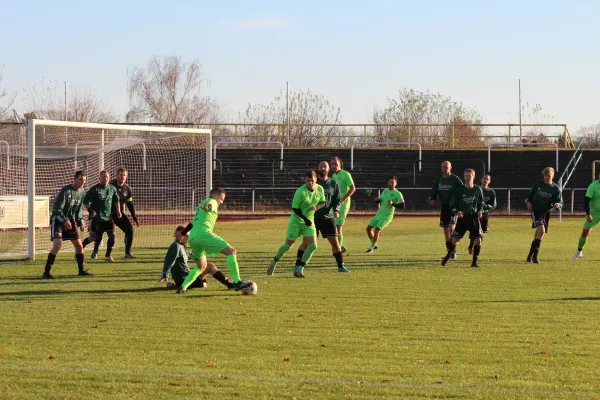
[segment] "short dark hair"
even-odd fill
[[[83,170],[79,170],[75,172],[74,177],[74,178],[78,178],[82,176],[86,176],[86,172]]]
[[[315,169],[311,169],[305,173],[304,178],[311,178],[315,180],[316,180],[317,176]]]
[[[100,171],[100,174],[105,173],[108,175],[110,175],[107,169],[104,169]]]
[[[127,168],[121,167],[117,170],[117,174],[120,174],[118,173],[123,172],[128,173],[128,172]]]
[[[491,173],[489,172],[485,172],[482,177],[489,176],[491,179]]]
[[[210,193],[210,197],[214,196],[212,195],[217,195],[226,194],[225,190],[219,187],[214,187],[216,188],[211,189]]]
[[[474,169],[470,168],[468,168],[463,172],[467,173],[468,172],[473,174],[474,175],[476,174]]]
[[[336,156],[335,156],[330,159],[332,160],[337,160],[340,164],[340,168],[343,169],[343,163],[340,157]]]
[[[175,230],[176,232],[180,232],[184,230],[185,228],[184,226],[180,225],[178,226],[177,226]]]
[[[394,176],[390,176],[388,180],[393,179],[397,182],[395,183],[398,183],[398,179],[397,176],[393,175]]]

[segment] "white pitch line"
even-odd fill
[[[0,365],[0,369],[6,370],[37,371],[63,373],[76,373],[105,374],[127,376],[162,376],[213,379],[222,379],[225,375],[229,379],[248,381],[280,382],[304,384],[332,384],[352,386],[387,387],[410,389],[428,389],[465,392],[514,393],[528,395],[555,395],[579,397],[595,397],[600,396],[600,392],[564,391],[541,390],[531,389],[457,386],[438,384],[407,384],[395,382],[382,382],[355,380],[355,381],[346,380],[303,378],[290,378],[275,376],[260,376],[199,373],[180,373],[176,372],[123,370],[91,369],[85,368],[54,368],[35,366]]]

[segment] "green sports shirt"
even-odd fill
[[[589,204],[590,208],[590,214],[595,218],[600,217],[600,180],[596,180],[589,185],[587,190],[585,196],[591,200]]]
[[[336,181],[339,185],[341,198],[343,198],[348,192],[350,187],[354,185],[353,179],[350,173],[344,170],[340,170],[332,175],[332,179]],[[349,197],[346,201],[350,201]]]
[[[399,190],[395,189],[391,190],[388,188],[383,191],[378,198],[381,202],[381,206],[378,212],[376,213],[375,218],[381,218],[385,219],[393,217],[395,211],[395,207],[388,202],[391,200],[393,204],[396,204],[404,202],[403,196]]]
[[[451,174],[447,177],[441,176],[434,181],[430,195],[428,201],[435,201],[439,197],[440,201],[442,205],[449,205],[454,195],[457,188],[463,185],[462,181],[457,175]]]
[[[476,185],[472,188],[467,188],[464,184],[456,189],[455,194],[450,203],[450,209],[455,215],[458,211],[462,211],[466,215],[475,215],[483,211],[483,201],[484,196],[481,187]]]
[[[99,183],[91,187],[85,195],[83,202],[85,204],[90,203],[89,211],[90,210],[96,213],[95,219],[103,221],[107,221],[111,220],[112,209],[113,203],[118,203],[119,199],[116,187],[110,184],[105,186]]]
[[[185,246],[178,241],[174,241],[170,246],[165,257],[161,278],[167,278],[170,271],[174,281],[182,281],[186,278],[190,271],[188,265],[187,266],[188,257]]]
[[[316,183],[322,186],[325,194],[325,203],[326,203],[324,207],[316,211],[314,217],[321,219],[329,219],[334,218],[334,213],[340,211],[341,201],[340,203],[342,197],[340,191],[339,184],[333,179],[330,177],[326,180],[318,179]]]
[[[559,186],[555,183],[548,184],[543,181],[539,181],[534,184],[527,197],[527,201],[532,203],[534,212],[547,212],[553,209],[553,204],[558,203],[562,206],[562,194]]]
[[[313,192],[307,188],[306,183],[299,188],[295,192],[292,203],[292,208],[300,209],[304,216],[311,221],[314,221],[314,217],[315,211],[311,208],[318,204],[326,201],[325,195],[323,187],[316,183]],[[296,213],[292,213],[290,220],[304,225],[304,221]]]
[[[490,188],[485,188],[481,187],[481,188],[483,195],[483,199],[484,203],[483,208],[483,212],[486,213],[495,209],[496,209],[497,205],[496,194],[494,190]]]
[[[64,224],[67,220],[75,219],[78,225],[82,225],[82,213],[85,194],[84,188],[76,189],[70,184],[62,188],[56,198],[53,206],[52,215],[57,219],[60,224]]]
[[[217,201],[212,198],[207,198],[201,202],[197,208],[195,216],[191,222],[193,226],[189,234],[190,238],[197,235],[208,232],[212,232],[218,218],[218,210],[219,206]],[[207,204],[211,204],[211,209],[207,211],[202,208]]]

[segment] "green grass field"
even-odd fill
[[[267,264],[284,238],[287,219],[219,223],[216,230],[237,248],[243,277],[257,281],[260,293],[252,297],[229,291],[209,277],[209,287],[178,295],[156,285],[162,266],[164,251],[137,249],[138,261],[123,261],[120,249],[115,250],[116,264],[87,260],[93,278],[77,278],[72,254],[61,254],[53,270],[55,281],[40,281],[45,254],[33,263],[0,264],[0,399],[42,398],[47,399],[282,398],[286,399],[379,398],[535,399],[600,398],[599,368],[600,364],[600,237],[591,237],[582,260],[571,262],[583,220],[579,219],[554,220],[541,249],[539,266],[524,263],[533,234],[528,219],[492,218],[491,231],[484,242],[479,270],[471,269],[465,243],[459,244],[459,259],[442,268],[439,261],[445,250],[441,231],[435,218],[399,218],[381,235],[380,249],[371,255],[363,254],[369,244],[363,229],[368,219],[352,219],[346,227],[346,263],[352,274],[338,274],[328,244],[321,239],[318,251],[306,270],[307,279],[295,279],[291,273],[296,247],[285,256],[273,277],[264,276]],[[224,257],[218,257],[217,262],[226,272]],[[172,242],[166,235],[165,248]]]

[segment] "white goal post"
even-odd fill
[[[193,201],[207,197],[212,185],[212,130],[201,129],[115,124],[105,124],[29,119],[27,123],[27,150],[22,152],[27,158],[27,190],[28,202],[27,257],[34,261],[36,252],[44,251],[49,245],[36,245],[40,222],[48,221],[37,221],[35,202],[36,196],[49,196],[52,202],[58,190],[65,185],[72,183],[75,170],[86,170],[87,175],[86,190],[98,182],[98,173],[105,168],[114,178],[118,169],[122,167],[129,169],[128,183],[132,188],[137,215],[142,214],[140,229],[143,233],[134,239],[134,250],[137,243],[141,247],[168,246],[174,226],[189,220],[196,206]],[[49,237],[49,233],[47,229],[43,234]],[[157,230],[158,225],[165,226]]]

